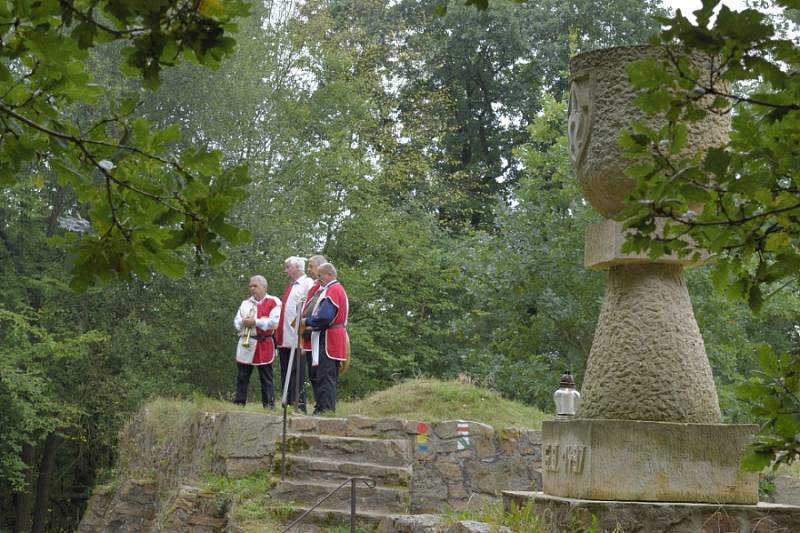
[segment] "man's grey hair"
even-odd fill
[[[328,262],[327,261],[327,260],[324,256],[320,255],[313,255],[315,256],[311,256],[308,260],[309,265],[314,265],[312,266],[318,267],[323,264]]]
[[[254,282],[262,286],[266,289],[268,288],[268,283],[265,277],[261,275],[255,275],[250,278],[250,282]]]
[[[325,262],[318,267],[318,273],[323,273],[332,274],[334,278],[338,277],[336,269],[333,264]]]
[[[301,272],[305,271],[305,259],[301,257],[291,256],[285,260],[285,265],[292,265],[298,268]]]

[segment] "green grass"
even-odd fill
[[[507,514],[500,503],[486,505],[476,509],[457,510],[451,509],[445,511],[442,516],[448,527],[460,521],[468,520],[486,523],[492,526],[505,526],[516,532],[535,533],[544,533],[546,529],[540,518],[534,511],[532,502],[520,508],[514,508]]]
[[[145,407],[145,423],[152,428],[156,439],[157,443],[161,444],[172,441],[175,437],[181,433],[183,429],[190,421],[197,411],[197,408],[190,402],[178,400],[160,398],[149,401]]]
[[[269,474],[265,472],[260,472],[238,479],[233,479],[223,476],[208,475],[204,479],[204,488],[210,492],[217,494],[233,507],[230,519],[246,532],[280,531],[281,529],[279,517],[275,516],[271,509],[272,502],[267,494],[271,483]]]
[[[502,398],[497,392],[468,383],[430,379],[415,379],[406,381],[357,401],[338,401],[336,413],[327,416],[340,417],[359,415],[374,418],[395,418],[433,422],[459,419],[485,423],[498,428],[513,427],[540,428],[542,421],[551,419],[552,415],[544,413],[534,407]],[[273,410],[266,410],[257,401],[243,406],[197,394],[190,401],[169,399],[156,399],[147,404],[148,419],[156,422],[160,436],[170,437],[198,411],[215,412],[248,412],[278,415],[282,413],[280,406]],[[294,413],[291,405],[288,413]]]
[[[441,381],[433,379],[416,379],[404,382],[354,402],[337,402],[337,410],[334,416],[343,417],[355,414],[375,418],[384,418],[389,417],[434,422],[459,419],[486,423],[496,428],[513,427],[540,428],[542,421],[550,419],[551,415],[543,413],[536,408],[503,398],[496,392],[470,384],[456,381]]]

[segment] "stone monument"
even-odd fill
[[[739,463],[757,426],[722,424],[712,372],[694,315],[683,272],[691,261],[673,255],[652,259],[644,254],[622,254],[623,228],[610,218],[623,207],[623,201],[635,183],[623,173],[629,163],[617,143],[621,132],[637,120],[659,129],[659,119],[645,116],[635,105],[635,90],[629,82],[626,67],[633,61],[666,53],[665,49],[642,46],[609,48],[582,53],[572,58],[568,130],[570,153],[584,197],[606,220],[586,229],[585,267],[608,270],[608,283],[584,377],[581,403],[575,419],[544,422],[542,430],[543,493],[504,493],[506,504],[533,499],[538,511],[556,517],[563,528],[566,514],[575,517],[576,509],[600,517],[600,523],[613,529],[615,523],[645,531],[704,531],[715,515],[717,526],[729,518],[742,526],[763,522],[765,510],[758,503],[758,475],[740,470]],[[709,113],[703,121],[690,125],[687,150],[703,150],[726,143],[730,117]]]
[[[695,320],[683,272],[689,261],[675,256],[652,259],[643,254],[622,254],[623,230],[619,223],[608,219],[587,229],[586,267],[609,269],[607,287],[584,378],[581,405],[575,421],[551,421],[543,427],[543,487],[546,494],[591,499],[755,504],[758,500],[756,475],[739,470],[739,460],[755,427],[722,425],[714,381],[700,332]],[[626,67],[635,60],[665,52],[661,49],[648,47],[619,47],[582,53],[571,60],[571,88],[568,130],[571,156],[585,199],[606,218],[618,213],[634,182],[623,173],[629,163],[618,146],[619,133],[635,121],[649,121],[651,126],[660,126],[636,107],[634,89],[629,82]],[[693,150],[701,150],[726,143],[730,116],[709,113],[703,121],[691,125],[688,146]]]

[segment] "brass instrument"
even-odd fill
[[[292,326],[297,334],[297,338],[298,346],[300,346],[303,332],[306,328],[305,324],[303,322],[302,318],[303,311],[306,301],[306,296],[304,296],[299,299],[296,310],[297,310],[297,315],[294,320]]]
[[[245,327],[243,331],[245,335],[244,334],[244,339],[242,342],[242,346],[246,348],[250,346],[250,338],[254,326],[252,327]],[[257,310],[257,306],[254,305],[249,313],[247,318],[255,318]]]

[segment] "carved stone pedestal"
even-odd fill
[[[753,504],[758,503],[758,477],[756,473],[741,471],[739,461],[757,426],[750,425],[696,424],[618,420],[545,421],[542,430],[542,455],[543,489],[547,495],[585,499]]]

